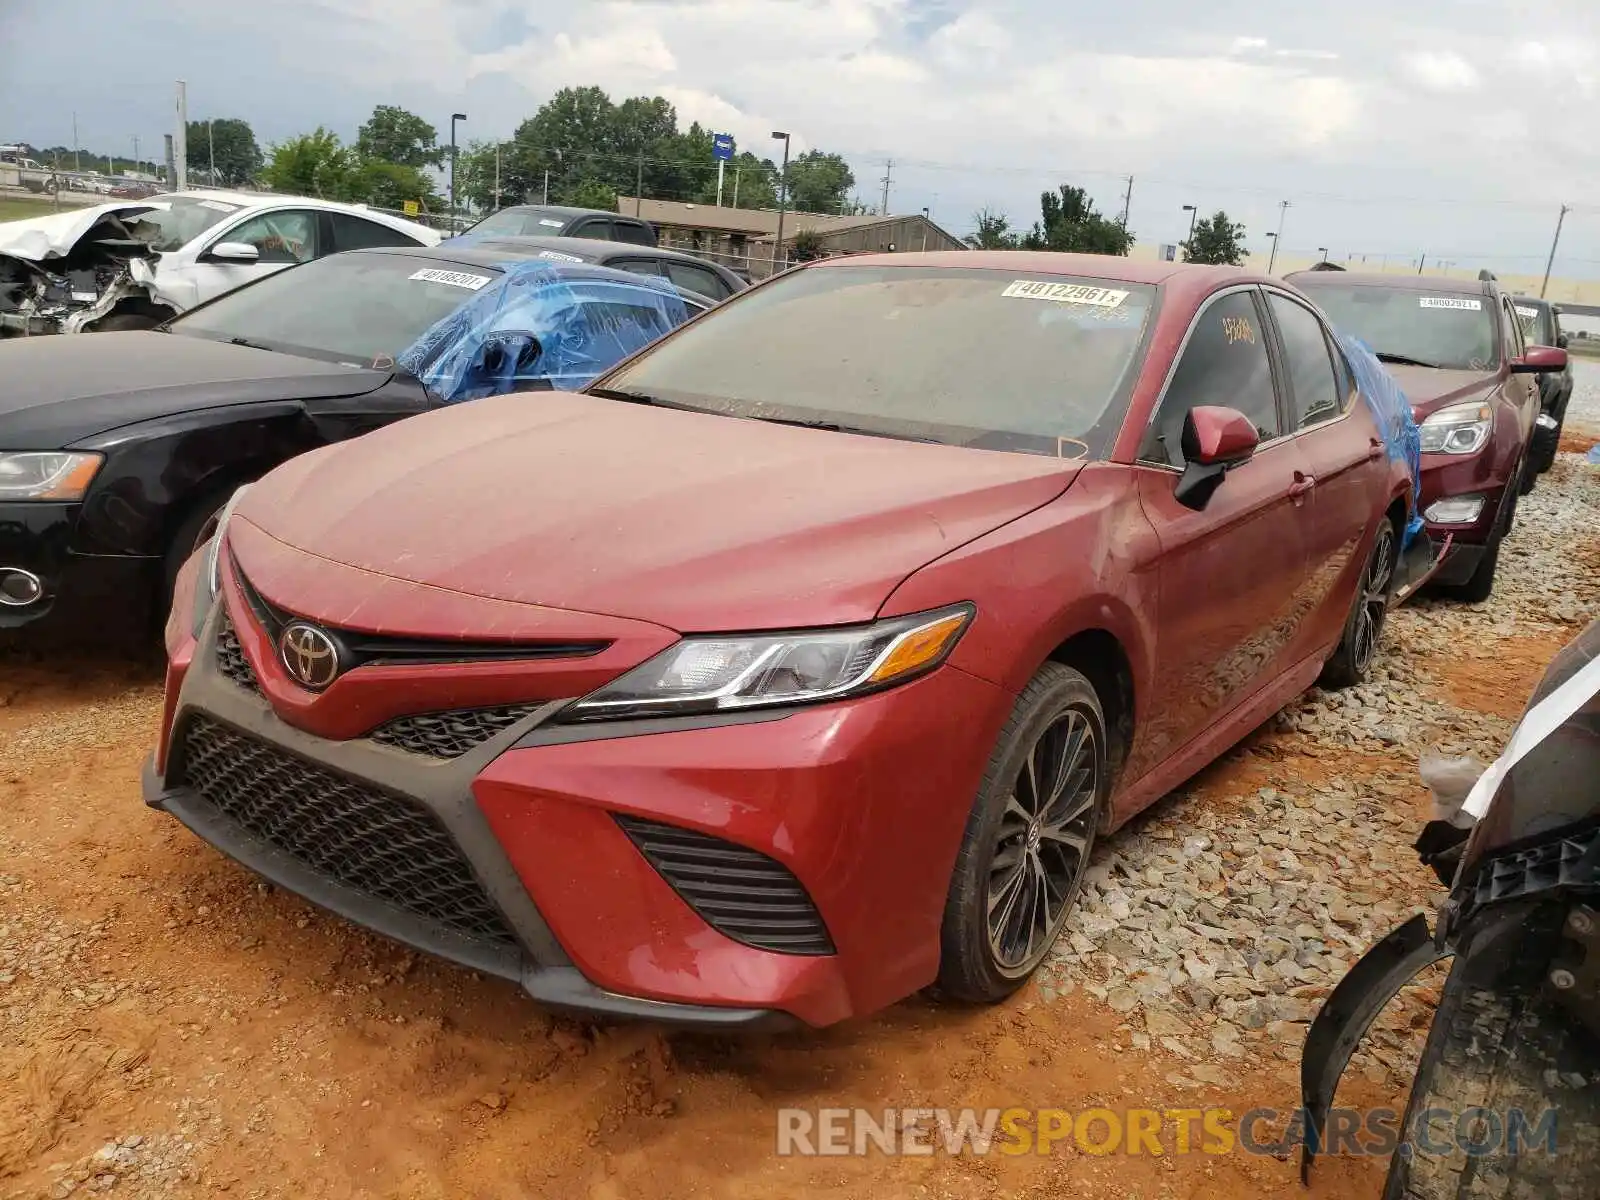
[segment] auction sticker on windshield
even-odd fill
[[[449,270],[428,268],[419,270],[410,275],[409,279],[440,283],[475,291],[480,289],[490,281],[491,277]]]
[[[1130,294],[1126,291],[1094,286],[1066,284],[1045,281],[1015,280],[1003,290],[1002,295],[1006,297],[1030,298],[1062,303],[1090,305],[1105,308],[1118,308]]]
[[[1522,317],[1528,319],[1536,319],[1539,314],[1537,309],[1530,307],[1518,305],[1514,310]]]
[[[581,263],[585,260],[577,256],[551,250],[541,250],[537,257],[544,259],[576,263]]]
[[[1426,309],[1438,309],[1482,311],[1482,303],[1479,299],[1443,297],[1419,297],[1419,307]]]

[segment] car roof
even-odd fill
[[[1558,307],[1555,303],[1543,298],[1530,296],[1518,293],[1510,297],[1515,304],[1544,308],[1554,308]]]
[[[198,201],[211,200],[243,207],[263,207],[269,205],[288,204],[328,211],[344,212],[363,216],[392,225],[424,229],[428,227],[399,216],[366,206],[292,194],[201,188],[161,194],[161,198],[170,201],[181,197]]]
[[[1325,280],[1330,283],[1389,288],[1393,290],[1412,291],[1424,290],[1433,292],[1465,294],[1479,296],[1491,294],[1496,286],[1493,280],[1461,280],[1435,276],[1370,272],[1317,272],[1306,270],[1287,274],[1283,277],[1302,287],[1315,287],[1315,281]]]
[[[613,211],[560,205],[530,204],[504,206],[494,212],[514,211],[519,212],[540,212],[576,218],[577,217],[598,215],[615,218],[619,217],[631,221],[636,219]],[[496,214],[486,213],[483,219]]]
[[[540,250],[551,250],[581,258],[587,261],[619,255],[644,256],[682,261],[704,266],[716,266],[704,259],[692,254],[663,247],[656,247],[612,240],[591,239],[557,235],[507,235],[490,235],[472,243],[481,246],[500,246],[521,251],[525,247],[531,249],[533,257]]]

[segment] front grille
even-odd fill
[[[183,731],[173,784],[191,787],[224,815],[331,881],[379,899],[451,931],[514,946],[516,938],[445,828],[430,812],[406,798],[357,782],[203,717],[193,717]]]
[[[368,734],[371,740],[424,756],[451,759],[465,754],[538,710],[541,705],[511,705],[507,706],[417,714],[395,718]]]
[[[260,688],[254,672],[244,653],[236,632],[225,612],[218,625],[215,647],[216,664],[220,673],[238,686],[259,694]]]
[[[615,819],[646,859],[701,918],[729,938],[755,948],[793,955],[827,955],[835,951],[820,914],[802,885],[782,864],[756,851],[697,831],[619,814]]]

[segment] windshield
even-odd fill
[[[1557,338],[1550,308],[1514,299],[1514,305],[1523,334],[1525,342],[1531,345],[1555,346],[1557,342]]]
[[[148,242],[154,250],[164,252],[176,251],[204,232],[240,210],[243,206],[222,201],[182,196],[177,196],[168,201],[165,209],[154,209],[139,215],[133,230],[135,235]]]
[[[1498,365],[1499,356],[1491,304],[1481,295],[1463,295],[1424,286],[1403,288],[1330,282],[1324,277],[1297,275],[1293,281],[1316,300],[1339,331],[1360,338],[1381,356],[1397,357],[1440,368],[1489,371]]]
[[[1147,285],[991,270],[842,266],[802,270],[729,302],[605,381],[609,389],[644,393],[677,404],[735,416],[810,421],[899,437],[1075,458],[1102,454],[1120,425],[1157,292]]]
[[[465,232],[472,235],[488,234],[511,235],[558,235],[568,222],[564,219],[544,209],[536,208],[512,208],[502,210],[490,215]]]
[[[501,275],[500,270],[402,254],[358,251],[324,258],[276,273],[252,285],[227,294],[173,322],[173,331],[221,340],[242,340],[251,344],[345,362],[369,362],[396,356],[430,328]]]

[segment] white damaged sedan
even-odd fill
[[[433,246],[442,235],[420,224],[360,206],[277,194],[188,190],[137,201],[114,202],[0,225],[0,336],[150,328],[209,299],[283,268],[343,250],[379,246]]]

